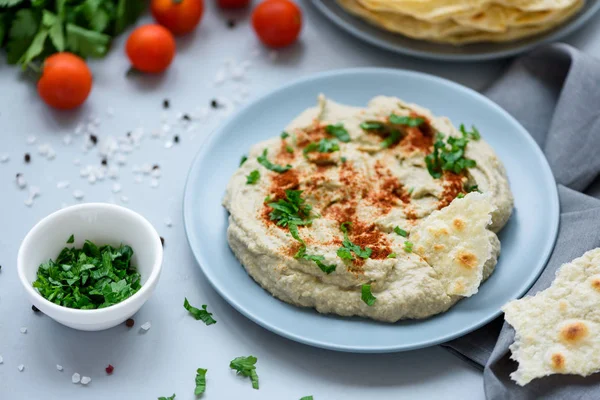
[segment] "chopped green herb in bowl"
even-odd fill
[[[54,260],[50,259],[39,266],[36,279],[32,284],[42,296],[53,303],[66,307],[80,309],[95,309],[109,307],[125,300],[137,292],[141,287],[141,276],[131,264],[133,249],[125,244],[115,248],[109,245],[98,246],[87,239],[81,248],[65,247]],[[75,237],[71,236],[66,243],[73,243]]]

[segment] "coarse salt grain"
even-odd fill
[[[36,137],[33,135],[29,135],[26,140],[28,145],[34,144],[36,141]]]
[[[151,328],[151,322],[149,321],[141,325],[141,329],[146,332],[147,331]]]
[[[95,175],[91,174],[90,174],[88,178],[88,182],[91,184],[94,184],[95,183],[97,179]]]
[[[3,358],[0,354],[0,364],[3,364]]]
[[[63,366],[58,364],[57,363],[56,368],[58,371],[63,371]]]
[[[152,179],[150,185],[153,188],[157,188],[159,185],[159,181],[156,179]]]
[[[86,385],[91,382],[91,378],[86,376],[82,376],[84,377],[81,377],[81,381],[80,381],[82,385]]]
[[[110,179],[117,179],[119,176],[119,171],[117,167],[115,166],[111,166],[108,168],[107,175]]]
[[[69,181],[59,181],[56,186],[57,186],[58,189],[62,189],[67,188],[69,187],[70,183]]]
[[[214,84],[218,86],[224,83],[226,79],[226,70],[222,68],[222,69],[219,70],[215,76],[214,80]]]
[[[26,327],[22,327],[21,326],[20,331],[22,334],[26,334],[27,333],[27,329]]]
[[[173,142],[173,141],[168,140],[170,141],[165,142],[164,146],[167,150],[168,149],[172,148],[174,143]]]
[[[5,163],[9,161],[10,159],[9,155],[7,154],[4,154],[0,155],[0,163]]]
[[[63,137],[63,144],[68,146],[69,145],[72,143],[72,136],[69,134],[65,134]]]
[[[23,175],[21,174],[17,174],[16,177],[16,182],[17,186],[21,189],[24,189],[27,185],[27,183]]]
[[[79,123],[74,130],[74,134],[76,135],[80,135],[84,131],[84,127],[85,127],[83,123]]]
[[[134,177],[134,182],[139,184],[143,182],[143,177],[138,175]]]
[[[21,364],[17,367],[20,372],[22,372],[24,370],[24,366],[25,365]]]
[[[157,178],[161,177],[161,173],[162,175],[160,168],[153,168],[151,172],[151,176],[155,178]]]
[[[125,156],[121,154],[117,154],[115,158],[117,164],[121,165],[125,165],[126,163],[126,158]]]
[[[150,173],[152,170],[152,165],[148,163],[144,163],[141,167],[141,172],[144,174],[150,174]]]
[[[73,384],[77,384],[81,381],[81,377],[79,373],[74,373],[72,376],[72,382]]]
[[[129,202],[129,198],[126,196],[121,196],[120,200],[122,201],[120,202],[127,203]]]
[[[73,159],[73,163],[76,167],[77,166],[81,165],[81,163],[80,159],[76,158],[77,159]]]
[[[43,156],[47,155],[50,147],[48,144],[42,144],[38,146],[38,154]]]
[[[48,160],[54,160],[56,156],[56,152],[55,151],[51,146],[48,150],[47,156],[46,156]]]
[[[73,192],[73,197],[78,200],[84,199],[83,198],[84,196],[84,192],[80,190],[76,190],[74,191]]]
[[[113,184],[112,188],[112,192],[114,193],[118,193],[120,192],[122,188],[120,184],[118,183],[114,183],[116,184]]]
[[[172,219],[167,217],[168,218],[165,218],[164,222],[167,227],[171,227],[173,224],[173,223]]]

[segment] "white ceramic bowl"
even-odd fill
[[[106,203],[88,203],[69,207],[51,214],[43,219],[31,229],[24,239],[18,253],[17,265],[19,277],[32,304],[57,322],[75,329],[90,331],[107,329],[122,323],[138,311],[151,295],[155,288],[161,271],[163,250],[160,238],[153,226],[142,216],[126,208]],[[115,305],[103,309],[83,310],[64,307],[53,303],[42,297],[32,285],[35,280],[39,265],[51,259],[55,260],[72,233],[75,237],[74,247],[81,247],[86,239],[98,245],[109,245],[118,246],[122,244],[131,246],[134,252],[132,263],[141,275],[141,288],[131,297]]]

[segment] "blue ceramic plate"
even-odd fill
[[[477,92],[443,79],[419,73],[385,69],[351,69],[320,74],[294,82],[251,103],[208,137],[190,168],[184,195],[184,221],[190,246],[202,270],[214,287],[233,307],[258,324],[287,338],[318,347],[351,352],[393,352],[431,346],[468,333],[498,316],[502,305],[523,295],[540,274],[554,245],[559,221],[559,205],[555,181],[542,152],[524,128],[504,110]],[[291,119],[305,109],[314,105],[320,92],[336,101],[357,106],[365,106],[369,99],[377,95],[396,96],[429,108],[435,114],[449,117],[456,124],[463,122],[476,125],[504,162],[515,198],[515,208],[512,218],[500,234],[502,252],[495,272],[480,288],[479,293],[461,301],[448,312],[425,320],[414,320],[391,324],[356,318],[344,318],[320,314],[313,310],[294,307],[276,299],[254,282],[229,249],[226,237],[227,211],[220,205],[228,180],[238,167],[240,157],[255,143],[279,134]]]
[[[570,20],[555,29],[539,35],[517,41],[504,43],[487,43],[458,46],[439,44],[413,39],[378,28],[348,13],[333,0],[312,0],[313,5],[330,20],[344,30],[358,38],[372,44],[395,52],[423,58],[447,61],[479,61],[510,57],[527,51],[540,44],[557,41],[580,28],[592,18],[600,9],[600,1],[594,0],[589,0],[580,12]]]

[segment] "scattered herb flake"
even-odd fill
[[[381,122],[375,121],[367,121],[360,124],[361,129],[366,130],[373,130],[380,131],[385,129],[385,124]]]
[[[305,396],[300,399],[301,400],[314,400],[312,395],[308,395],[310,396]]]
[[[404,244],[404,250],[409,253],[412,253],[413,249],[413,243],[409,241],[405,241]]]
[[[399,235],[403,237],[407,237],[408,235],[407,231],[404,230],[397,226],[394,229],[394,232]]]
[[[270,219],[280,226],[286,227],[290,225],[309,225],[313,222],[310,218],[310,213],[312,209],[311,205],[305,203],[305,199],[301,198],[302,191],[298,190],[285,190],[286,199],[280,199],[276,202],[267,203],[269,207],[273,208],[269,215]]]
[[[349,240],[348,233],[348,227],[351,227],[351,222],[345,222],[341,224],[340,228],[344,234],[344,239],[341,247],[337,251],[337,255],[341,258],[347,260],[353,260],[351,252],[354,252],[357,256],[361,258],[366,259],[370,257],[373,250],[367,247],[366,246],[363,250],[360,246],[353,243]]]
[[[324,263],[325,257],[321,255],[311,255],[306,253],[306,246],[300,238],[302,244],[300,248],[294,257],[311,261],[315,262],[320,269],[327,274],[331,274],[336,268],[335,264],[328,265]]]
[[[258,162],[266,168],[270,170],[275,172],[282,173],[287,171],[293,167],[289,164],[283,166],[271,163],[267,158],[267,153],[269,152],[265,148],[262,154],[262,155],[257,158]]]
[[[234,359],[230,362],[230,369],[236,370],[237,374],[246,377],[250,377],[252,384],[253,389],[259,389],[259,385],[258,376],[256,372],[256,366],[257,358],[251,355],[247,357],[238,357]]]
[[[461,192],[462,193],[458,193],[457,198],[464,198],[465,196],[465,194]]]
[[[246,176],[246,183],[249,184],[255,184],[260,178],[260,172],[257,170],[252,170],[249,175]]]
[[[467,131],[463,123],[460,126],[460,130],[463,136],[464,137],[471,140],[477,141],[481,139],[481,135],[477,128],[474,126],[471,127],[471,131]]]
[[[326,132],[334,136],[342,142],[347,143],[351,141],[351,138],[348,132],[343,125],[344,124],[339,123],[338,124],[332,125],[327,125],[326,128]]]
[[[166,397],[162,396],[164,397],[159,397],[158,400],[175,400],[176,394],[171,395],[173,396]]]
[[[471,185],[473,186],[469,186],[467,189],[468,192],[474,192],[483,193],[479,190],[478,185]]]
[[[306,158],[308,153],[312,152],[317,151],[321,153],[331,153],[340,150],[339,143],[338,139],[330,139],[324,138],[317,142],[311,142],[303,149],[303,153]]]
[[[346,157],[341,157],[341,162],[344,163],[348,160],[347,159]]]
[[[425,161],[429,172],[432,177],[438,179],[443,175],[443,171],[449,171],[458,174],[468,168],[476,167],[476,161],[463,157],[469,140],[466,137],[458,138],[450,136],[445,144],[443,134],[437,133],[433,152],[425,157]]]
[[[403,125],[411,127],[417,127],[424,123],[425,122],[424,118],[419,117],[403,116],[399,116],[395,114],[391,114],[389,118],[389,122],[392,124],[399,125]]]
[[[361,288],[361,300],[369,306],[373,306],[376,300],[376,297],[372,295],[371,289],[371,285],[369,284],[363,284]]]
[[[280,134],[281,139],[285,139],[289,137],[290,136],[288,132],[284,131]]]
[[[239,166],[241,167],[248,159],[246,155],[243,155],[241,158]]]
[[[186,297],[184,300],[184,308],[197,320],[201,320],[208,326],[216,323],[217,322],[212,316],[213,314],[207,311],[207,305],[202,305],[202,309],[194,308],[196,307],[191,306]]]
[[[395,144],[399,142],[401,138],[401,132],[398,130],[392,130],[390,133],[380,144],[381,148],[388,148]]]
[[[68,239],[66,242],[67,244],[71,244],[74,243],[74,235],[72,234]]]
[[[286,147],[286,151],[291,154],[295,151],[294,150],[291,146],[287,145]]]
[[[196,385],[194,393],[197,396],[205,392],[206,386],[206,377],[207,369],[198,368],[197,373],[195,379],[195,383]]]
[[[395,253],[391,253],[386,257],[389,258],[396,258],[397,256],[397,254]]]

